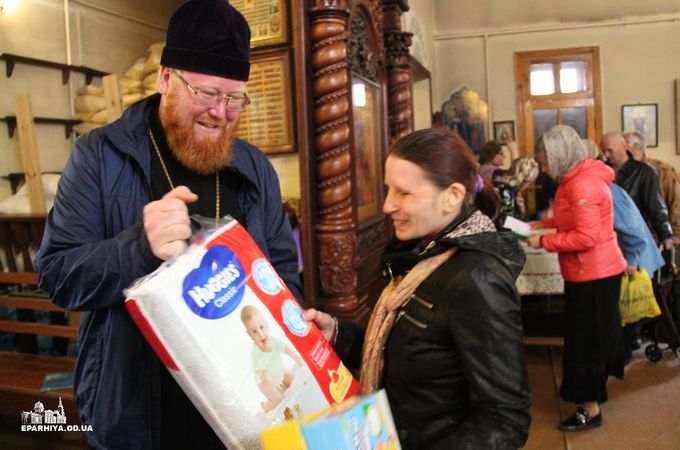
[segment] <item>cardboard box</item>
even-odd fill
[[[401,448],[385,391],[381,390],[368,396],[355,397],[339,405],[332,406],[318,413],[309,416],[299,421],[292,421],[263,431],[262,436],[264,450],[400,450]]]
[[[232,220],[174,259],[165,263],[151,274],[139,280],[126,291],[126,306],[143,334],[182,388],[225,445],[232,449],[261,449],[260,431],[291,418],[299,418],[332,404],[341,402],[359,392],[359,386],[315,325],[302,319],[300,306],[244,228]]]

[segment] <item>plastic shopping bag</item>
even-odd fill
[[[622,280],[619,304],[622,322],[622,325],[633,323],[645,318],[652,318],[660,315],[661,313],[654,294],[651,280],[648,274],[644,269],[640,269],[632,275],[623,275]]]

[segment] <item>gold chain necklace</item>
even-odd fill
[[[168,171],[154,136],[150,128],[148,131],[152,144],[161,164],[162,168],[171,190],[175,187],[173,182]],[[216,196],[215,209],[215,225],[217,226],[219,222],[220,214],[220,193],[219,172],[216,172],[215,175]]]

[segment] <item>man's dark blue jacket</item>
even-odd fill
[[[88,436],[91,444],[98,448],[131,450],[158,448],[160,435],[159,362],[125,309],[123,292],[134,280],[155,270],[160,261],[152,254],[142,226],[143,207],[150,201],[150,162],[149,121],[157,99],[146,99],[129,107],[120,119],[79,138],[61,177],[53,209],[49,213],[44,237],[36,261],[40,285],[57,305],[68,310],[83,311],[80,327],[74,389],[81,420],[94,429]],[[277,175],[266,156],[245,141],[236,140],[230,166],[239,172],[244,180],[238,191],[238,205],[245,219],[244,225],[296,297],[302,299],[298,274],[296,249],[287,216],[283,208]]]

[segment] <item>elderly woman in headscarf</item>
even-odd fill
[[[603,162],[606,160],[598,148],[594,140],[587,138],[582,140],[583,145],[586,152],[586,157],[590,159],[595,159],[599,160]]]
[[[555,198],[553,219],[532,223],[532,227],[556,227],[557,233],[531,236],[527,242],[530,246],[559,254],[560,267],[565,283],[565,331],[562,384],[559,392],[563,400],[576,404],[576,411],[558,425],[562,431],[578,431],[598,426],[603,422],[599,405],[607,400],[607,379],[611,374],[622,379],[624,364],[624,349],[619,308],[619,296],[621,277],[627,266],[626,262],[617,244],[617,237],[613,227],[613,210],[610,186],[615,178],[613,170],[600,161],[589,159],[579,136],[572,127],[557,125],[544,134],[537,144],[536,159],[547,167],[548,172],[559,184]]]

